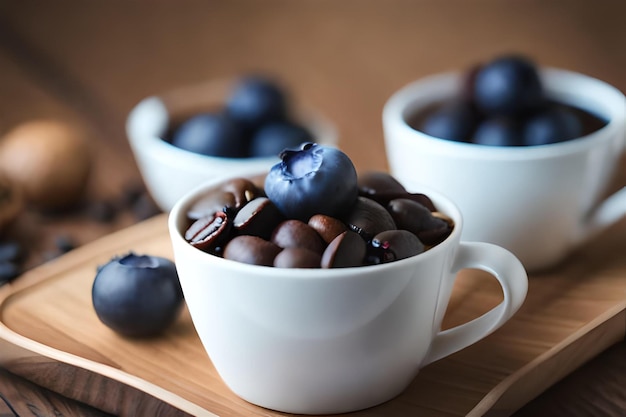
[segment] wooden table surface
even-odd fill
[[[288,85],[294,95],[303,98],[333,120],[340,131],[340,146],[350,155],[358,169],[387,169],[382,135],[381,110],[386,99],[398,88],[417,78],[437,72],[464,68],[504,52],[526,53],[542,65],[565,68],[592,75],[626,91],[626,3],[615,0],[510,2],[490,0],[468,1],[349,0],[161,2],[81,1],[32,1],[0,1],[0,134],[23,121],[39,118],[56,118],[84,123],[91,129],[91,142],[98,151],[87,195],[90,202],[118,199],[129,186],[142,183],[124,133],[125,118],[132,106],[145,96],[179,86],[251,71],[262,71],[276,75]],[[615,345],[517,412],[516,417],[542,415],[587,416],[626,416],[626,341]],[[140,217],[126,211],[107,223],[97,222],[82,213],[72,212],[52,217],[31,211],[24,214],[12,233],[37,233],[37,238],[28,240],[29,257],[24,267],[30,268],[44,261],[54,249],[55,236],[65,235],[80,245],[139,221]],[[104,413],[40,388],[0,369],[0,416],[98,416]]]

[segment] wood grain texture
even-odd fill
[[[608,245],[624,246],[624,224],[605,235],[595,244],[601,248],[585,249],[552,272],[531,277],[528,298],[514,318],[500,329],[479,343],[424,368],[404,393],[388,403],[353,414],[365,416],[399,416],[418,411],[423,416],[478,416],[490,412],[496,416],[509,415],[587,360],[624,338],[626,317],[625,281],[626,259],[603,258]],[[252,415],[264,416],[281,415],[254,406],[236,397],[221,381],[202,347],[187,313],[162,337],[154,340],[132,340],[119,337],[99,322],[91,305],[90,291],[96,267],[116,255],[130,251],[172,257],[165,214],[147,222],[114,234],[78,249],[53,263],[32,271],[10,291],[5,291],[0,308],[0,338],[40,353],[47,351],[54,359],[127,384],[193,415],[214,413],[221,416]],[[4,356],[1,361],[7,369],[71,398],[75,398],[121,416],[136,415],[137,403],[124,401],[97,402],[89,393],[100,391],[97,380],[90,385],[74,372],[64,372],[43,357],[20,355],[12,358]],[[485,273],[468,269],[459,276],[445,320],[445,328],[478,316],[501,300],[501,291]],[[170,416],[173,410],[168,409],[157,415]]]
[[[515,417],[532,417],[542,415],[562,416],[569,415],[568,410],[577,409],[579,415],[592,416],[620,417],[624,415],[626,410],[626,358],[626,341],[615,345],[580,369],[574,374],[569,376],[515,414]],[[574,391],[588,392],[588,396],[572,395]],[[589,401],[593,397],[596,401]]]
[[[0,416],[29,417],[44,417],[53,416],[60,417],[67,416],[67,417],[79,415],[86,417],[112,417],[112,416],[94,408],[77,402],[68,402],[62,397],[48,390],[42,389],[37,389],[38,395],[36,398],[29,394],[33,391],[34,385],[5,371],[0,368],[0,392],[2,395],[0,398]]]

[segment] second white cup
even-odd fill
[[[411,127],[409,121],[415,114],[458,93],[461,88],[462,74],[442,74],[419,80],[399,90],[386,103],[383,113],[383,123],[387,156],[392,175],[408,187],[424,184],[441,192],[457,203],[465,219],[463,240],[492,242],[511,250],[529,270],[539,270],[555,265],[574,247],[587,239],[594,233],[612,224],[626,214],[626,187],[606,199],[607,190],[624,150],[626,100],[619,90],[597,79],[564,70],[544,69],[540,74],[545,90],[551,99],[585,110],[608,121],[604,127],[586,136],[569,141],[549,145],[518,147],[497,147],[458,142],[432,137]]]

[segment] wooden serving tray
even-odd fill
[[[150,340],[129,340],[118,336],[98,321],[91,304],[91,287],[97,266],[107,262],[112,256],[132,251],[172,258],[165,214],[96,241],[29,272],[11,286],[0,287],[0,364],[12,372],[45,387],[113,414],[124,416],[144,415],[157,416],[273,416],[286,415],[252,405],[234,395],[221,381],[198,339],[186,310],[165,336]],[[622,222],[595,239],[552,272],[531,276],[527,300],[518,313],[500,329],[479,343],[424,368],[405,392],[387,403],[350,415],[357,416],[447,416],[509,415],[548,387],[597,354],[626,336],[626,259],[617,249],[626,247],[626,222]],[[459,275],[445,320],[445,328],[475,317],[501,301],[501,290],[494,280],[483,272],[468,270]]]

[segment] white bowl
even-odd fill
[[[134,107],[128,116],[126,130],[130,145],[142,177],[149,192],[159,207],[166,212],[170,211],[178,199],[189,191],[202,183],[212,180],[218,181],[223,178],[235,176],[248,176],[268,171],[279,160],[278,156],[246,158],[230,158],[206,156],[176,147],[163,139],[175,121],[181,121],[185,118],[223,105],[236,80],[215,80],[200,84],[187,86],[158,95],[145,98]],[[333,124],[312,110],[299,107],[295,104],[290,108],[295,115],[296,120],[303,124],[312,132],[316,142],[329,146],[337,146],[337,133]]]

